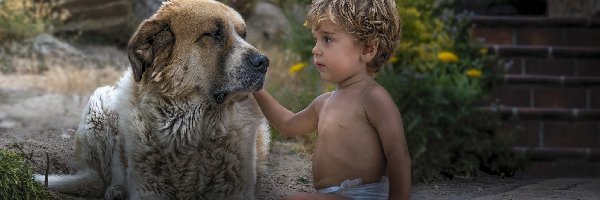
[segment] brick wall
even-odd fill
[[[475,27],[472,32],[473,37],[483,42],[498,58],[496,69],[500,83],[494,90],[485,109],[500,113],[505,121],[503,130],[515,131],[517,142],[515,150],[529,152],[533,159],[542,160],[554,160],[564,158],[589,160],[587,161],[600,160],[600,19],[586,18],[575,19],[536,17],[509,17],[475,16],[473,22]]]

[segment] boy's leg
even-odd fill
[[[310,193],[301,193],[285,197],[280,200],[349,200],[349,198],[333,194],[328,194]]]

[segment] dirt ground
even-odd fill
[[[70,161],[74,150],[73,138],[80,111],[87,101],[87,97],[57,94],[28,90],[8,89],[0,87],[0,148],[10,148],[16,151],[21,151],[32,159],[37,173],[43,173],[46,165],[46,152],[50,161],[50,173],[71,173]],[[452,180],[443,180],[431,183],[413,183],[411,191],[411,199],[600,199],[600,178],[551,179],[519,175],[509,178],[481,174],[474,177],[457,177]],[[274,142],[271,150],[268,162],[268,173],[260,180],[259,189],[256,195],[257,199],[275,199],[300,192],[315,192],[312,187],[310,159],[308,155],[300,153],[298,144],[290,142]],[[87,198],[76,197],[59,194],[55,194],[58,199],[73,199],[86,200]]]
[[[43,173],[46,166],[46,153],[50,161],[50,173],[55,174],[72,173],[70,163],[74,149],[74,134],[81,111],[87,102],[90,88],[95,88],[97,84],[114,83],[124,68],[126,57],[100,55],[101,58],[109,57],[119,61],[111,64],[117,70],[100,71],[90,70],[83,73],[69,71],[70,67],[63,70],[50,70],[50,74],[0,74],[0,148],[8,148],[21,152],[32,160],[37,173]],[[452,180],[443,180],[430,183],[412,183],[411,199],[600,199],[600,178],[595,177],[579,178],[544,178],[520,175],[508,178],[481,174],[474,177],[457,177]],[[274,142],[271,148],[266,176],[260,179],[256,199],[275,199],[300,192],[314,192],[312,184],[310,156],[299,152],[301,146],[292,142]],[[124,53],[108,49],[89,50],[98,54],[106,52],[117,55]],[[84,198],[55,194],[58,199],[75,199],[86,200]],[[81,91],[67,95],[63,91],[72,91],[79,88]]]
[[[70,163],[74,149],[74,135],[80,112],[87,101],[87,97],[71,96],[21,90],[14,90],[0,89],[0,148],[9,148],[16,151],[22,151],[25,155],[30,156],[37,173],[43,173],[46,166],[46,152],[50,160],[50,173],[55,174],[72,173]],[[271,150],[268,162],[268,173],[260,182],[257,199],[274,199],[299,192],[314,192],[312,185],[312,178],[310,170],[310,159],[307,155],[297,152],[297,144],[289,142],[274,142]],[[73,197],[57,194],[58,199],[72,199]]]

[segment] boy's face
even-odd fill
[[[360,73],[367,73],[367,63],[361,60],[361,56],[362,48],[354,42],[353,36],[342,29],[330,20],[322,20],[317,28],[313,28],[312,33],[316,43],[312,50],[313,57],[315,66],[318,70],[322,79],[331,83],[339,83],[347,79]]]

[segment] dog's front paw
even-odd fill
[[[34,174],[34,180],[40,184],[43,185],[45,184],[45,177],[47,176],[39,174]]]
[[[104,197],[105,200],[123,200],[127,199],[127,191],[120,185],[113,185],[106,189],[106,191]]]

